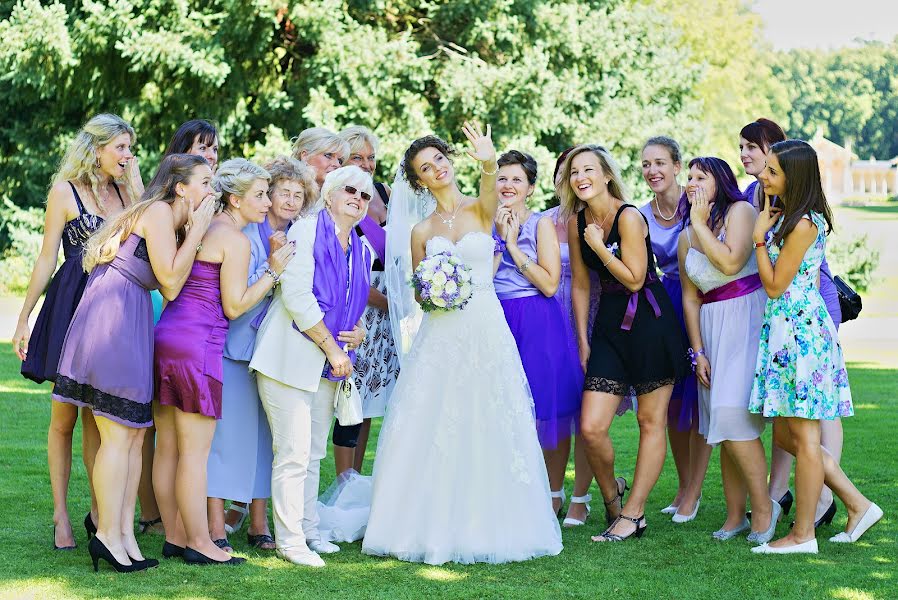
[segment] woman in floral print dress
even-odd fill
[[[774,418],[774,438],[779,446],[796,457],[796,519],[791,532],[785,537],[752,549],[756,553],[771,554],[794,553],[818,553],[814,524],[815,509],[824,481],[847,507],[848,519],[845,531],[831,538],[831,542],[853,542],[884,516],[882,510],[859,492],[820,442],[820,421],[851,416],[853,411],[845,364],[835,327],[819,291],[819,275],[825,249],[825,239],[831,228],[831,212],[822,189],[816,152],[805,141],[787,140],[771,145],[765,168],[759,178],[764,187],[765,201],[753,234],[759,276],[769,297],[762,326],[755,378],[749,405],[750,411]],[[771,206],[770,197],[780,198],[779,204]]]

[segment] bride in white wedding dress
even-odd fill
[[[465,197],[457,188],[448,145],[434,135],[419,139],[405,152],[404,176],[413,189],[429,191],[437,201],[435,211],[411,230],[411,265],[397,255],[388,260],[387,271],[394,270],[390,310],[407,343],[411,333],[408,301],[403,301],[404,272],[417,265],[424,256],[446,251],[456,254],[473,270],[474,293],[465,309],[425,314],[407,354],[403,355],[400,372],[380,434],[374,469],[372,506],[362,549],[365,554],[394,556],[402,560],[434,564],[521,561],[562,551],[560,528],[551,507],[550,492],[542,452],[537,439],[531,395],[514,340],[492,285],[494,241],[490,233],[498,201],[495,190],[496,158],[488,126],[484,135],[477,125],[465,123],[464,131],[473,148],[467,154],[481,162],[480,197]],[[403,195],[394,188],[390,210]]]

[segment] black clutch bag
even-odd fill
[[[854,289],[839,276],[834,276],[833,281],[836,287],[842,316],[841,321],[843,323],[857,318],[862,310],[862,298]]]

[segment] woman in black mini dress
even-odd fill
[[[570,258],[572,271],[572,300],[581,361],[586,371],[581,419],[581,427],[590,463],[604,496],[608,529],[593,541],[620,541],[634,535],[640,538],[645,529],[644,504],[660,474],[666,454],[666,423],[667,407],[674,383],[688,374],[686,341],[670,300],[656,273],[647,223],[637,208],[627,203],[618,168],[609,153],[601,146],[583,145],[572,151],[564,161],[557,190],[564,211],[577,217],[569,221]],[[626,480],[614,477],[614,449],[608,433],[618,405],[632,388],[638,397],[639,449],[632,490],[625,504]],[[590,287],[589,269],[598,273],[602,294],[592,333],[587,331]]]

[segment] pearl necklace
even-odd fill
[[[665,221],[670,222],[676,217],[677,211],[676,207],[670,217],[665,216],[661,210],[659,204],[657,193],[654,198],[655,206],[660,217]],[[682,186],[677,186],[680,191],[680,195],[682,195]]]

